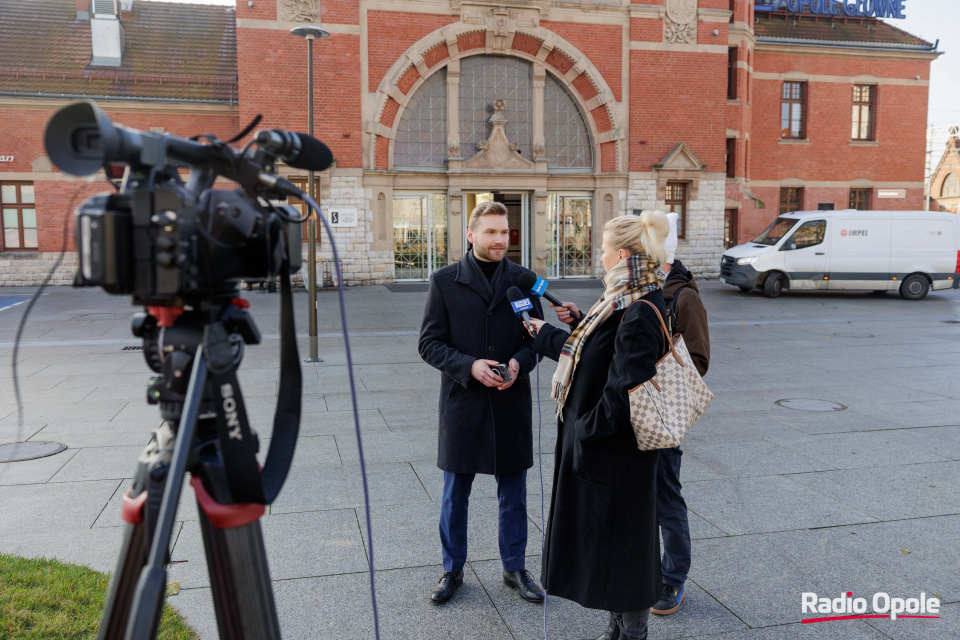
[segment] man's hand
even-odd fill
[[[471,376],[487,387],[498,387],[503,384],[503,379],[492,370],[489,366],[500,364],[496,361],[492,360],[476,359],[471,368]],[[516,361],[511,360],[511,363]]]
[[[518,361],[512,358],[508,364],[508,368],[510,375],[510,380],[497,386],[498,391],[502,391],[507,389],[514,384],[518,377],[520,366]]]
[[[570,325],[574,324],[579,319],[581,315],[576,305],[572,302],[564,302],[562,306],[554,306],[553,308],[556,313],[559,320],[564,323]]]

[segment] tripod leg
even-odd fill
[[[131,610],[136,585],[141,571],[146,562],[148,546],[146,526],[142,522],[138,524],[127,524],[124,529],[123,538],[119,559],[111,580],[105,607],[101,619],[98,634],[98,640],[122,640]]]
[[[195,477],[190,481],[196,492],[200,515],[200,520],[220,637],[235,640],[279,640],[280,633],[259,518],[266,511],[263,505],[249,503],[226,505],[218,504],[205,489],[201,480]]]
[[[139,576],[146,562],[150,545],[151,529],[156,520],[156,509],[161,495],[171,454],[171,449],[175,436],[168,423],[153,432],[153,438],[141,455],[133,485],[123,497],[121,517],[126,522],[119,557],[111,581],[98,633],[98,640],[121,640],[124,636],[132,608]]]

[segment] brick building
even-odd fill
[[[549,277],[589,276],[599,271],[599,228],[612,217],[653,207],[680,212],[680,257],[700,275],[715,275],[724,246],[752,238],[781,211],[819,208],[921,209],[923,204],[925,131],[930,66],[936,47],[875,18],[789,14],[760,0],[253,0],[232,8],[122,0],[0,0],[6,31],[0,46],[0,181],[3,187],[4,234],[0,250],[0,284],[33,284],[60,248],[71,199],[105,189],[106,183],[78,183],[52,168],[41,143],[44,123],[52,112],[72,99],[95,99],[117,123],[187,136],[206,131],[228,139],[259,113],[264,127],[306,130],[307,45],[289,30],[301,23],[319,24],[332,35],[315,42],[315,133],[333,149],[336,165],[316,178],[322,205],[338,213],[336,234],[349,284],[426,278],[433,270],[464,255],[466,218],[475,203],[491,198],[506,203],[511,219],[511,258]],[[284,166],[283,174],[305,183],[306,176]],[[70,279],[69,263],[59,280]]]
[[[930,210],[939,211],[949,211],[955,213],[960,213],[960,138],[952,135],[946,144],[946,149],[930,179]]]

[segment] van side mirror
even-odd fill
[[[780,251],[790,251],[796,249],[796,241],[795,237],[790,237],[784,244],[780,249]]]

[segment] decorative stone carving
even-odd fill
[[[678,24],[687,24],[697,20],[698,0],[666,0],[666,13],[668,18]]]
[[[479,151],[476,155],[464,162],[464,168],[471,169],[504,170],[516,170],[521,169],[530,170],[534,169],[534,164],[517,153],[518,144],[509,142],[505,132],[506,117],[502,113],[505,103],[503,99],[497,99],[494,104],[495,111],[488,121],[493,127],[490,137],[486,140],[476,143]]]
[[[304,22],[308,23],[318,21],[320,13],[320,0],[278,0],[278,16],[280,20],[296,22]]]
[[[699,196],[699,184],[706,167],[689,148],[685,143],[681,142],[674,147],[658,164],[652,166],[657,175],[657,200],[664,201],[666,194],[666,186],[668,181],[688,182],[689,186],[688,195],[690,200],[697,200]]]
[[[666,0],[666,17],[664,21],[665,39],[672,43],[697,43],[697,22],[698,0]]]
[[[455,139],[450,139],[448,142],[448,159],[460,159],[460,147],[459,140]]]
[[[505,7],[497,7],[493,9],[493,31],[495,36],[500,37],[504,37],[508,35],[508,20],[511,12]]]
[[[541,142],[536,142],[533,147],[533,155],[535,161],[546,160],[546,156],[545,145]]]
[[[537,6],[521,7],[510,7],[502,5],[492,7],[487,4],[474,4],[468,1],[451,0],[451,9],[460,12],[462,23],[470,25],[483,25],[496,37],[505,37],[516,31],[517,28],[535,28],[539,26],[541,15],[541,8]]]

